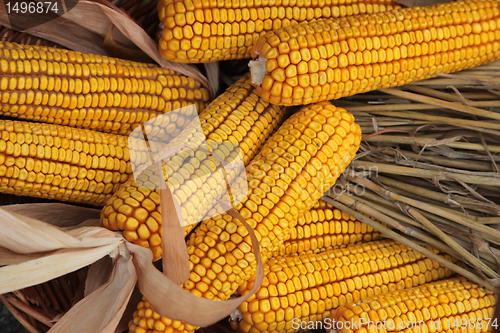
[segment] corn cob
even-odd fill
[[[297,253],[304,254],[323,252],[329,250],[345,245],[376,240],[380,238],[380,233],[376,232],[369,226],[357,220],[346,213],[334,208],[326,202],[320,200],[311,210],[305,213],[303,217],[299,219],[296,227],[290,230],[290,238],[281,245],[278,252],[273,254],[273,256]]]
[[[259,1],[232,1],[170,0],[161,0],[158,5],[158,12],[163,29],[159,43],[160,52],[165,59],[185,63],[198,63],[247,58],[251,58],[251,50],[258,38],[270,31],[318,18],[343,17],[357,14],[382,12],[397,7],[392,5],[393,0],[359,0],[293,1],[289,2],[279,0],[275,2]]]
[[[264,262],[269,254],[277,250],[302,215],[314,206],[324,192],[329,189],[354,156],[359,146],[361,133],[351,114],[340,108],[336,108],[328,102],[306,106],[291,116],[266,143],[261,151],[246,168],[250,193],[244,201],[235,207],[254,229],[260,244]],[[202,222],[188,240],[188,252],[190,256],[191,276],[182,286],[195,295],[209,299],[225,300],[232,294],[255,273],[255,258],[250,245],[250,237],[239,221],[226,214]],[[161,317],[156,320],[143,316],[155,312],[144,308],[145,303],[141,303],[129,326],[130,331],[137,333],[156,332],[192,332],[195,328],[187,324]]]
[[[199,116],[204,136],[210,141],[219,142],[223,140],[228,140],[241,148],[245,165],[254,157],[267,139],[281,123],[287,111],[283,108],[274,106],[262,101],[255,93],[249,79],[249,75],[246,75],[229,88],[209,105]],[[153,252],[155,260],[160,259],[162,254],[161,245],[161,216],[159,191],[149,190],[137,187],[135,180],[131,179],[108,201],[101,214],[101,223],[104,227],[114,230],[123,230],[126,239],[137,244],[150,248]],[[173,193],[180,199],[181,209],[200,209],[199,205],[193,201],[202,189],[198,189],[189,197],[185,192],[185,187],[181,186]],[[192,173],[196,162],[194,159],[174,173],[167,174],[169,182],[180,175],[184,175],[183,179],[190,180],[183,174],[187,172]],[[186,236],[194,227],[194,223],[185,227]],[[214,187],[220,183],[220,179],[213,183]],[[200,215],[205,215],[207,211],[200,211]]]
[[[0,120],[0,192],[11,194],[36,197],[96,205],[102,205],[128,178],[132,171],[129,160],[128,137],[88,130],[78,129],[65,126],[34,123],[20,121]],[[146,161],[145,156],[138,155],[138,164]]]
[[[90,129],[119,134],[128,134],[138,125],[169,111],[194,104],[199,112],[204,108],[209,98],[208,92],[199,82],[166,69],[151,64],[147,64],[47,47],[22,45],[0,41],[0,90],[2,91],[0,105],[1,115],[24,119]]]
[[[258,292],[240,305],[239,310],[242,316],[242,321],[231,321],[231,326],[241,332],[297,332],[294,323],[322,321],[330,317],[332,310],[349,302],[357,302],[371,296],[415,286],[450,276],[452,272],[429,259],[424,258],[421,254],[391,240],[387,240],[349,246],[345,248],[327,251],[318,254],[281,256],[268,261],[265,266],[266,272],[264,282]],[[247,293],[253,284],[255,276],[238,288],[238,294],[243,295]]]
[[[352,302],[338,308],[332,315],[331,319],[339,322],[334,325],[343,326],[343,330],[330,329],[328,333],[350,333],[383,332],[392,331],[409,333],[418,332],[490,332],[494,317],[494,309],[496,302],[496,298],[493,292],[469,282],[464,278],[456,278],[447,280],[430,283],[424,285],[403,290],[391,291],[387,293],[369,297],[358,303]],[[351,329],[345,329],[347,321]]]
[[[460,1],[426,7],[415,7],[368,15],[362,15],[339,19],[323,19],[275,30],[260,38],[253,48],[251,66],[252,82],[257,88],[257,92],[264,100],[281,105],[298,105],[339,98],[380,88],[394,87],[430,77],[439,73],[449,73],[473,67],[500,58],[500,18],[498,1]]]

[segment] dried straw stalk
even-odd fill
[[[336,105],[344,108],[353,113],[364,132],[363,142],[357,157],[334,188],[323,198],[327,201],[370,225],[388,237],[395,239],[433,258],[432,252],[425,247],[439,248],[460,259],[466,265],[460,266],[441,259],[443,265],[490,289],[500,286],[500,175],[498,164],[500,157],[500,61],[452,75],[441,75],[434,79],[422,81],[398,88],[383,89],[373,92],[336,101]],[[362,214],[375,218],[378,222],[365,218]]]

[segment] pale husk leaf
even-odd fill
[[[136,280],[136,272],[132,261],[121,256],[119,256],[113,266],[113,270],[110,280],[79,302],[66,313],[48,333],[86,332],[114,333],[117,326],[127,305],[134,288]]]
[[[4,248],[0,247],[0,266],[7,265],[13,265],[25,262],[31,260],[38,259],[46,255],[45,253],[35,254],[26,254],[14,252]]]
[[[54,252],[39,258],[14,265],[5,266],[0,268],[0,279],[2,283],[0,286],[0,294],[2,294],[45,282],[87,266],[107,255],[117,248],[117,244],[114,242],[109,245],[86,249],[63,249],[54,251]]]
[[[85,282],[84,296],[87,296],[92,293],[107,282],[110,278],[112,274],[113,269],[112,260],[110,257],[106,256],[92,264],[89,269],[87,274],[87,278]]]
[[[24,204],[1,206],[2,209],[18,213],[25,216],[35,218],[38,220],[43,221],[56,226],[62,227],[69,226],[73,226],[89,219],[99,219],[101,211],[98,209],[80,207],[59,203],[32,203],[30,204]]]
[[[9,249],[18,253],[32,253],[50,251],[62,249],[99,246],[106,244],[116,244],[122,241],[112,232],[102,228],[87,227],[74,230],[68,233],[57,227],[33,218],[0,208],[0,218],[2,225],[0,233],[0,242],[3,248]]]

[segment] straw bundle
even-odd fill
[[[493,63],[452,75],[441,75],[434,79],[423,81],[397,88],[385,89],[337,101],[337,105],[345,108],[355,116],[363,131],[364,139],[356,159],[344,176],[324,199],[382,232],[385,236],[396,239],[432,258],[423,247],[428,245],[451,254],[467,264],[467,270],[448,262],[442,263],[470,279],[489,288],[500,286],[498,270],[500,250],[500,208],[499,204],[500,188],[500,174],[498,166],[500,159],[500,79],[498,75],[500,62]],[[388,225],[391,229],[366,218],[360,212]]]

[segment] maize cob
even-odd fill
[[[199,112],[204,108],[209,98],[208,91],[198,82],[190,78],[177,74],[173,71],[153,65],[134,62],[102,56],[46,47],[22,45],[0,41],[0,88],[1,92],[0,114],[16,118],[90,129],[119,134],[128,134],[138,125],[169,111],[194,104]]]
[[[131,173],[131,168],[128,147],[128,137],[56,125],[43,124],[19,121],[0,120],[0,192],[10,194],[36,197],[96,205],[102,205],[128,178]],[[139,155],[138,163],[147,162]]]
[[[500,17],[498,1],[459,1],[426,7],[415,7],[368,15],[362,15],[339,19],[319,19],[313,22],[287,27],[271,32],[260,38],[253,48],[251,66],[252,82],[257,88],[257,92],[264,100],[281,105],[299,105],[334,99],[382,88],[392,87],[431,77],[439,73],[449,73],[473,67],[500,58]]]
[[[185,63],[198,63],[237,59],[250,58],[252,47],[259,38],[270,31],[318,18],[341,17],[358,14],[382,12],[397,7],[392,5],[393,0],[335,0],[305,1],[301,0],[288,2],[279,0],[275,2],[262,1],[232,1],[170,0],[161,0],[158,5],[158,11],[162,29],[159,45],[160,52],[165,59]]]
[[[430,283],[403,290],[392,291],[365,299],[358,303],[353,302],[340,307],[332,313],[332,319],[339,322],[334,324],[341,329],[330,329],[328,333],[352,333],[383,332],[392,331],[409,333],[418,332],[491,332],[491,324],[496,322],[494,311],[496,300],[494,293],[468,281],[463,277]],[[346,323],[350,328],[346,329]]]
[[[412,287],[450,276],[453,272],[440,266],[437,262],[424,258],[421,254],[391,240],[387,240],[350,246],[317,254],[284,256],[275,258],[265,264],[266,274],[260,290],[239,306],[242,317],[242,321],[231,321],[231,326],[241,332],[281,332],[285,333],[297,332],[295,323],[304,323],[322,321],[331,316],[331,311],[350,302],[357,302],[371,296]],[[256,277],[253,277],[238,289],[240,296],[248,293]]]
[[[223,140],[227,140],[240,147],[243,154],[243,162],[247,165],[274,130],[278,128],[285,116],[286,112],[284,108],[274,106],[262,101],[255,93],[249,79],[249,75],[246,75],[230,87],[207,107],[199,116],[205,138],[209,141],[219,142]],[[160,259],[162,254],[161,245],[161,212],[159,191],[146,190],[137,186],[135,180],[131,179],[108,201],[101,214],[101,223],[104,227],[114,230],[123,230],[125,239],[138,244],[152,249],[155,261]],[[182,209],[201,209],[192,201],[201,189],[197,189],[189,198],[185,192],[182,186],[172,194],[180,199]],[[174,173],[168,174],[168,181],[187,172],[192,173],[196,162],[194,159]],[[194,228],[195,224],[190,224],[185,227],[186,236]],[[216,186],[220,184],[220,180],[212,184]],[[200,215],[205,215],[207,211],[200,211]],[[184,176],[186,184],[190,177]]]
[[[334,208],[326,202],[320,200],[314,207],[298,220],[297,226],[291,230],[289,239],[284,242],[273,256],[297,253],[304,254],[323,252],[329,250],[345,245],[376,240],[380,239],[380,233],[374,231],[374,229],[350,216],[351,215]]]
[[[273,253],[283,242],[300,217],[315,204],[326,190],[330,188],[355,155],[361,139],[361,133],[351,114],[340,108],[336,108],[328,102],[306,106],[291,116],[266,143],[261,151],[246,168],[250,193],[244,201],[235,207],[253,228],[259,240],[264,262],[269,253]],[[225,300],[241,285],[255,273],[255,257],[252,251],[250,237],[239,221],[227,214],[223,214],[202,222],[188,240],[188,252],[190,256],[191,275],[189,280],[184,283],[183,287],[195,295],[209,299]],[[195,328],[187,324],[161,317],[156,320],[144,315],[155,313],[149,309],[143,309],[145,303],[141,303],[129,326],[130,331],[136,333],[157,332],[192,332]]]

